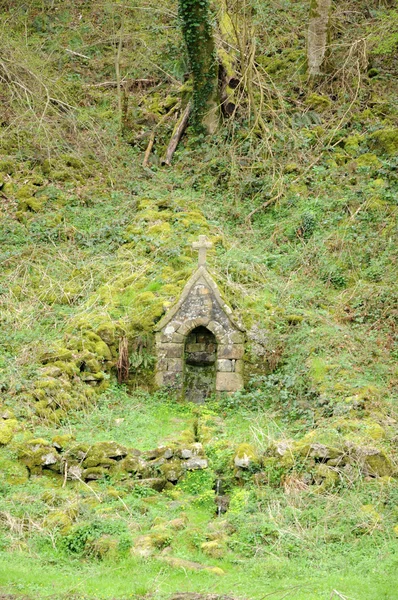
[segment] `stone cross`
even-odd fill
[[[195,242],[192,243],[192,245],[193,249],[197,249],[199,252],[198,262],[198,266],[205,266],[206,264],[206,257],[207,249],[211,248],[214,245],[209,241],[208,241],[206,236],[204,235],[199,235],[199,241]]]

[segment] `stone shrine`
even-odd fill
[[[233,392],[243,388],[244,329],[232,318],[232,310],[222,299],[216,283],[207,271],[206,262],[206,251],[213,245],[203,236],[199,236],[199,241],[193,243],[193,248],[199,250],[199,262],[198,267],[185,286],[178,302],[168,311],[155,328],[157,357],[156,380],[157,385],[170,387],[188,400],[201,403],[214,392]]]

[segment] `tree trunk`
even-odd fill
[[[322,74],[322,67],[325,61],[329,34],[329,28],[331,5],[331,0],[311,0],[309,25],[308,30],[307,55],[308,65],[308,73],[311,78]]]
[[[179,0],[179,12],[182,22],[182,28],[193,76],[193,113],[194,123],[197,129],[203,128],[209,133],[214,133],[217,128],[219,120],[218,99],[218,70],[212,26],[210,20],[208,0]]]

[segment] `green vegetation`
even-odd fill
[[[175,123],[168,113],[191,98],[191,81],[183,83],[186,72],[202,66],[195,37],[182,36],[176,2],[149,3],[31,2],[2,2],[0,47],[0,328],[0,591],[28,598],[169,598],[175,592],[218,593],[240,598],[351,599],[356,600],[393,599],[397,589],[398,473],[396,232],[398,144],[396,10],[381,3],[345,2],[331,16],[332,45],[328,54],[328,76],[310,84],[307,80],[305,38],[310,2],[253,2],[239,15],[242,42],[232,58],[241,83],[234,90],[235,114],[222,122],[216,135],[205,137],[190,126],[175,153],[171,169],[160,165]],[[198,261],[190,245],[201,233],[213,241],[208,268],[247,329],[245,391],[215,398],[202,407],[177,402],[167,390],[154,390],[154,326],[177,297]],[[116,383],[119,342],[128,339],[130,374],[125,386]],[[156,140],[148,166],[142,168],[143,154],[155,130]],[[202,109],[204,79],[196,90],[197,115]],[[206,42],[211,34],[207,1],[200,4],[206,19]],[[191,458],[209,463],[189,469],[182,466]],[[118,90],[115,62],[122,77]],[[180,10],[193,4],[181,0]]]

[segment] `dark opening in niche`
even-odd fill
[[[217,351],[217,343],[214,334],[205,327],[201,326],[192,330],[188,335],[186,339],[184,356],[185,360],[184,371],[184,390],[186,399],[196,403],[203,403],[215,390],[216,367]]]

